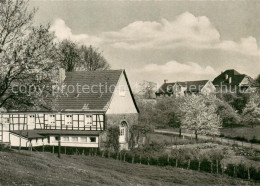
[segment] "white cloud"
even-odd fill
[[[73,34],[71,30],[66,24],[64,20],[60,19],[55,19],[51,27],[50,26],[50,31],[54,32],[57,38],[57,39],[61,40],[65,39],[69,39],[82,44],[91,45],[98,45],[100,42],[101,41],[100,38],[94,36],[90,36],[86,34]]]
[[[206,75],[213,76],[217,75],[217,72],[210,66],[202,67],[196,63],[192,62],[184,63],[180,63],[176,61],[170,61],[166,63],[161,65],[155,64],[148,64],[143,67],[139,72],[147,72],[165,74],[183,74],[191,76],[192,75],[198,75],[202,76]]]
[[[225,51],[238,52],[247,55],[260,55],[260,51],[258,48],[257,42],[255,38],[251,36],[242,39],[238,42],[226,40],[221,40],[219,31],[214,26],[206,16],[195,16],[188,12],[186,12],[176,17],[173,21],[169,21],[163,18],[160,22],[152,21],[136,21],[117,31],[104,32],[97,36],[90,36],[86,34],[80,34],[76,35],[72,33],[71,29],[66,25],[64,21],[60,19],[56,19],[50,30],[55,32],[59,39],[69,38],[78,42],[89,45],[90,44],[94,45],[105,46],[129,50],[138,49],[164,49],[166,48],[173,49],[177,47],[186,47],[198,49],[216,49]]]

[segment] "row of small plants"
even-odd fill
[[[260,180],[260,170],[254,167],[247,167],[242,164],[236,165],[232,164],[228,164],[225,168],[220,163],[222,156],[218,154],[214,154],[210,157],[195,158],[189,153],[195,153],[191,151],[190,152],[186,151],[181,152],[175,149],[168,153],[159,152],[159,151],[152,153],[148,152],[154,148],[158,149],[155,144],[153,147],[149,146],[150,149],[148,150],[147,147],[142,149],[136,149],[129,151],[124,151],[116,152],[112,150],[107,150],[101,151],[95,148],[77,148],[71,147],[61,148],[61,153],[69,155],[76,155],[97,156],[105,158],[114,159],[119,161],[126,162],[134,164],[139,164],[164,167],[165,166],[169,166],[187,169],[206,172],[211,173],[224,175],[225,174],[232,177],[250,180],[253,180],[259,182]],[[49,152],[58,153],[58,148],[54,147],[46,146],[44,150]],[[39,147],[32,150],[43,151],[42,147]]]

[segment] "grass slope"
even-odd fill
[[[0,185],[30,184],[35,185],[165,185],[188,184],[243,184],[242,180],[236,180],[234,179],[211,174],[169,167],[160,167],[126,163],[110,159],[98,157],[62,155],[62,159],[58,159],[56,155],[49,153],[31,152],[23,151],[19,153],[17,152],[0,152]]]

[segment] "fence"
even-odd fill
[[[225,167],[221,165],[219,160],[215,159],[215,160],[202,159],[200,160],[194,159],[190,159],[176,158],[172,157],[167,154],[163,154],[159,156],[147,155],[141,153],[130,151],[122,151],[117,153],[110,151],[102,151],[96,148],[85,148],[65,147],[61,147],[61,154],[74,155],[78,155],[97,156],[105,158],[114,159],[119,161],[126,162],[134,164],[141,164],[149,166],[159,166],[161,167],[168,166],[199,171],[215,174],[226,175],[236,178],[239,178],[248,180],[252,180],[258,182],[260,181],[260,170],[254,167],[247,167],[242,164],[237,165],[229,164]],[[43,147],[36,147],[31,150],[38,151],[46,151],[54,153],[58,153],[58,147],[47,146]]]

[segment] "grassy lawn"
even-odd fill
[[[19,185],[23,184],[30,185],[165,185],[188,184],[245,184],[247,183],[240,180],[227,177],[223,177],[217,175],[182,169],[169,167],[160,167],[126,163],[114,160],[97,157],[83,156],[76,156],[62,155],[62,159],[58,159],[56,155],[49,153],[32,152],[22,151],[21,153],[15,152],[0,152],[0,185]]]
[[[225,128],[221,129],[221,133],[225,135],[226,136],[235,137],[239,136],[240,137],[244,137],[249,140],[252,139],[255,135],[256,139],[260,139],[260,125],[258,125],[253,127],[245,127],[229,128]]]

